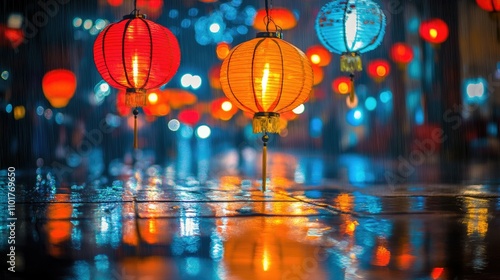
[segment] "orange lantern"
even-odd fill
[[[331,62],[332,56],[331,52],[323,46],[321,45],[313,45],[306,50],[306,55],[309,59],[310,61],[313,65],[324,66],[328,65]]]
[[[449,32],[448,25],[442,20],[438,18],[434,18],[422,22],[419,28],[419,32],[421,37],[426,41],[433,44],[440,44],[444,42],[448,38]]]
[[[73,96],[76,90],[77,82],[76,77],[74,73],[68,70],[62,69],[58,69],[47,72],[42,79],[42,89],[45,96],[51,105],[55,108],[60,108],[65,107]]]
[[[281,7],[273,8],[269,12],[269,16],[272,20],[271,19],[271,23],[267,17],[266,9],[259,9],[256,14],[254,20],[253,26],[256,30],[261,31],[266,31],[270,29],[268,27],[275,30],[275,26],[279,26],[283,30],[287,30],[293,28],[297,25],[297,20],[293,12],[286,8]]]
[[[349,77],[341,76],[337,78],[332,82],[332,89],[335,93],[342,94],[348,94],[351,92],[352,82],[350,78]]]
[[[317,85],[321,83],[324,77],[324,72],[322,67],[313,64],[312,66],[313,74],[313,85]]]
[[[384,59],[377,59],[370,61],[368,64],[368,75],[378,83],[382,82],[389,74],[390,72],[390,65],[388,61]]]
[[[192,126],[196,125],[196,123],[198,123],[201,118],[201,116],[199,112],[193,109],[185,109],[180,112],[179,111],[178,118],[181,123],[183,123]]]
[[[393,45],[390,50],[390,55],[391,59],[399,65],[404,66],[411,62],[413,59],[414,55],[412,47],[405,43],[400,42],[393,44]]]

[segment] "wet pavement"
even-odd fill
[[[336,161],[336,176],[330,176],[333,169],[326,159],[275,153],[271,154],[269,190],[261,193],[258,172],[253,177],[234,174],[226,167],[206,176],[187,176],[180,179],[174,165],[147,165],[111,176],[80,183],[60,182],[52,170],[41,168],[32,173],[20,170],[16,173],[15,214],[9,216],[8,188],[2,188],[0,216],[4,222],[0,227],[0,251],[3,258],[2,275],[10,279],[500,279],[500,185],[494,182],[495,174],[486,177],[480,171],[490,165],[472,165],[466,168],[471,176],[455,173],[461,180],[452,184],[442,179],[446,171],[438,171],[428,166],[416,170],[412,176],[427,176],[429,182],[421,183],[410,180],[406,183],[392,184],[380,180],[381,173],[391,164],[380,164],[359,156],[345,156]],[[15,221],[15,273],[9,271],[9,265],[11,221]],[[1,171],[1,181],[7,182],[7,172]],[[487,177],[489,183],[471,184]],[[344,167],[342,161],[351,164]]]

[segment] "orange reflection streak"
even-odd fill
[[[44,227],[48,235],[47,240],[49,244],[48,248],[49,254],[55,257],[59,257],[63,255],[62,247],[60,247],[61,243],[68,241],[71,237],[72,225],[70,220],[73,211],[73,207],[71,203],[67,203],[64,201],[69,201],[69,194],[56,194],[53,202],[50,203],[47,208],[47,214],[48,221]]]

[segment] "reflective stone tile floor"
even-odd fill
[[[259,180],[250,180],[237,176],[223,176],[201,183],[193,178],[173,180],[160,168],[145,171],[109,180],[98,180],[82,184],[58,183],[50,172],[39,172],[32,188],[23,184],[23,177],[16,178],[15,216],[15,272],[10,271],[11,237],[8,190],[2,187],[0,238],[3,279],[319,279],[500,279],[500,185],[469,185],[423,184],[355,186],[327,180],[315,185],[299,184],[281,177],[270,180],[268,190],[262,193]],[[6,175],[1,173],[3,183]]]

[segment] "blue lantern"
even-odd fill
[[[320,42],[330,51],[334,53],[341,54],[340,67],[341,72],[350,72],[351,82],[354,78],[354,72],[362,71],[362,64],[360,54],[374,49],[380,45],[384,36],[386,23],[386,17],[378,4],[370,0],[333,0],[322,7],[319,12],[316,19],[315,28]],[[352,101],[354,98],[354,91],[349,95]]]

